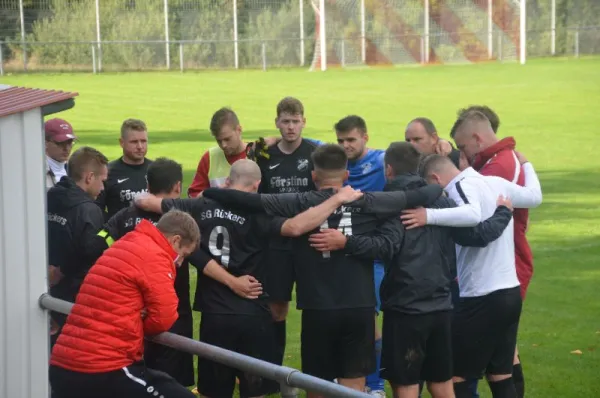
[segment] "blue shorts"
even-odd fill
[[[385,273],[384,264],[380,262],[374,262],[374,277],[375,285],[376,307],[375,309],[377,314],[379,314],[381,306],[380,293],[380,289],[383,278]]]

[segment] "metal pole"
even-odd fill
[[[101,43],[100,22],[100,17],[99,0],[96,0],[95,4],[96,12],[96,38],[98,49],[98,58],[97,65],[98,71],[102,71],[102,54]]]
[[[261,43],[261,47],[262,65],[263,71],[266,71],[267,69],[266,49],[266,45],[265,42],[263,42]]]
[[[503,45],[503,38],[502,33],[499,32],[498,37],[498,58],[501,62],[503,59],[502,49]]]
[[[424,5],[424,43],[422,40],[422,57],[423,63],[429,63],[430,35],[430,5],[429,0],[425,0]]]
[[[180,71],[183,72],[184,70],[184,62],[183,49],[183,45],[180,41],[179,46],[179,55],[180,67]]]
[[[93,43],[91,46],[92,56],[93,70],[93,74],[96,74],[97,72],[96,49]]]
[[[578,58],[579,58],[580,51],[579,48],[579,27],[576,28],[575,39],[575,57]]]
[[[169,71],[170,67],[170,51],[169,32],[169,28],[168,7],[168,0],[164,0],[164,9],[165,31],[165,38],[166,42],[165,46],[166,62],[166,66]]]
[[[552,0],[551,7],[551,54],[555,56],[556,50],[556,0]]]
[[[3,44],[4,43],[0,42],[0,76],[2,76],[4,75],[3,62]]]
[[[488,0],[488,58],[492,60],[493,54],[493,4],[492,0]]]
[[[233,28],[234,50],[234,64],[236,69],[238,69],[239,65],[238,44],[238,33],[237,12],[237,0],[233,0]]]
[[[342,37],[341,42],[341,67],[344,68],[345,66],[345,41]]]
[[[527,43],[526,38],[526,0],[520,0],[520,51],[519,58],[521,64],[525,64],[526,60],[526,47]]]
[[[23,59],[23,65],[25,72],[27,69],[27,54],[25,38],[25,30],[24,15],[23,0],[19,0],[20,21],[21,35],[22,50],[23,54],[22,53]]]
[[[426,59],[425,52],[425,41],[424,37],[421,37],[420,40],[420,49],[421,55],[420,59],[422,65],[423,64],[427,61],[424,60]]]
[[[300,65],[304,67],[305,61],[305,42],[304,21],[304,5],[303,7],[304,0],[299,0],[300,23]]]
[[[361,28],[361,59],[363,63],[366,63],[366,30],[365,19],[366,15],[365,8],[365,0],[361,0],[360,5]]]
[[[280,394],[281,398],[297,398],[298,394],[298,390],[296,388],[289,386],[286,383],[282,382],[280,384]]]
[[[320,10],[319,18],[320,28],[320,38],[319,36],[320,44],[321,70],[321,71],[325,71],[327,68],[327,56],[326,33],[326,27],[325,22],[326,24],[325,11],[325,0],[320,0],[319,4]]]

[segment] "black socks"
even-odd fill
[[[517,394],[514,382],[512,378],[508,378],[500,381],[494,382],[488,382],[493,398],[517,398]]]
[[[525,384],[522,367],[520,363],[513,366],[513,376],[512,376],[517,394],[517,398],[524,398]]]

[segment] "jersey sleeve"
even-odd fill
[[[325,142],[317,139],[307,138],[303,138],[317,146],[325,145]]]
[[[200,160],[193,180],[188,189],[188,197],[193,198],[197,196],[206,189],[210,187],[208,175],[210,164],[209,152],[207,150],[203,155]]]
[[[188,258],[189,264],[197,268],[200,273],[202,273],[207,264],[213,259],[202,247],[198,247]]]
[[[267,239],[271,236],[281,236],[282,227],[285,222],[288,218],[275,216],[275,217],[262,214],[258,216],[258,222],[259,228],[262,233]]]
[[[542,195],[541,186],[538,178],[533,166],[531,163],[524,163],[523,168],[525,175],[525,186],[520,186],[501,178],[497,177],[498,183],[503,185],[508,197],[515,208],[531,208],[539,206],[542,201]]]
[[[486,247],[489,243],[494,241],[500,237],[512,219],[512,212],[506,206],[499,206],[491,217],[485,220],[473,227],[451,228],[451,233],[455,243],[462,246],[479,247]]]
[[[348,236],[346,245],[344,251],[349,254],[371,261],[378,260],[389,263],[400,250],[404,233],[404,229],[398,217],[392,217],[382,223],[373,233],[369,234]]]
[[[478,187],[473,184],[469,184],[469,180],[465,179],[456,183],[456,188],[461,200],[457,200],[458,207],[441,209],[427,209],[427,224],[432,225],[461,227],[471,227],[479,224],[482,220],[482,216],[480,198],[478,191]]]
[[[442,193],[442,187],[436,184],[431,184],[414,190],[404,191],[380,192],[372,192],[366,193],[362,198],[355,202],[358,205],[360,205],[365,213],[369,213],[380,214],[385,216],[389,216],[399,214],[402,210],[419,206],[426,206],[432,204]]]

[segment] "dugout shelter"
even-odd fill
[[[31,398],[48,397],[49,326],[47,311],[41,308],[38,303],[40,296],[47,291],[47,242],[45,174],[46,170],[45,143],[43,128],[45,116],[63,111],[74,107],[77,93],[0,85],[0,397],[21,398]]]

